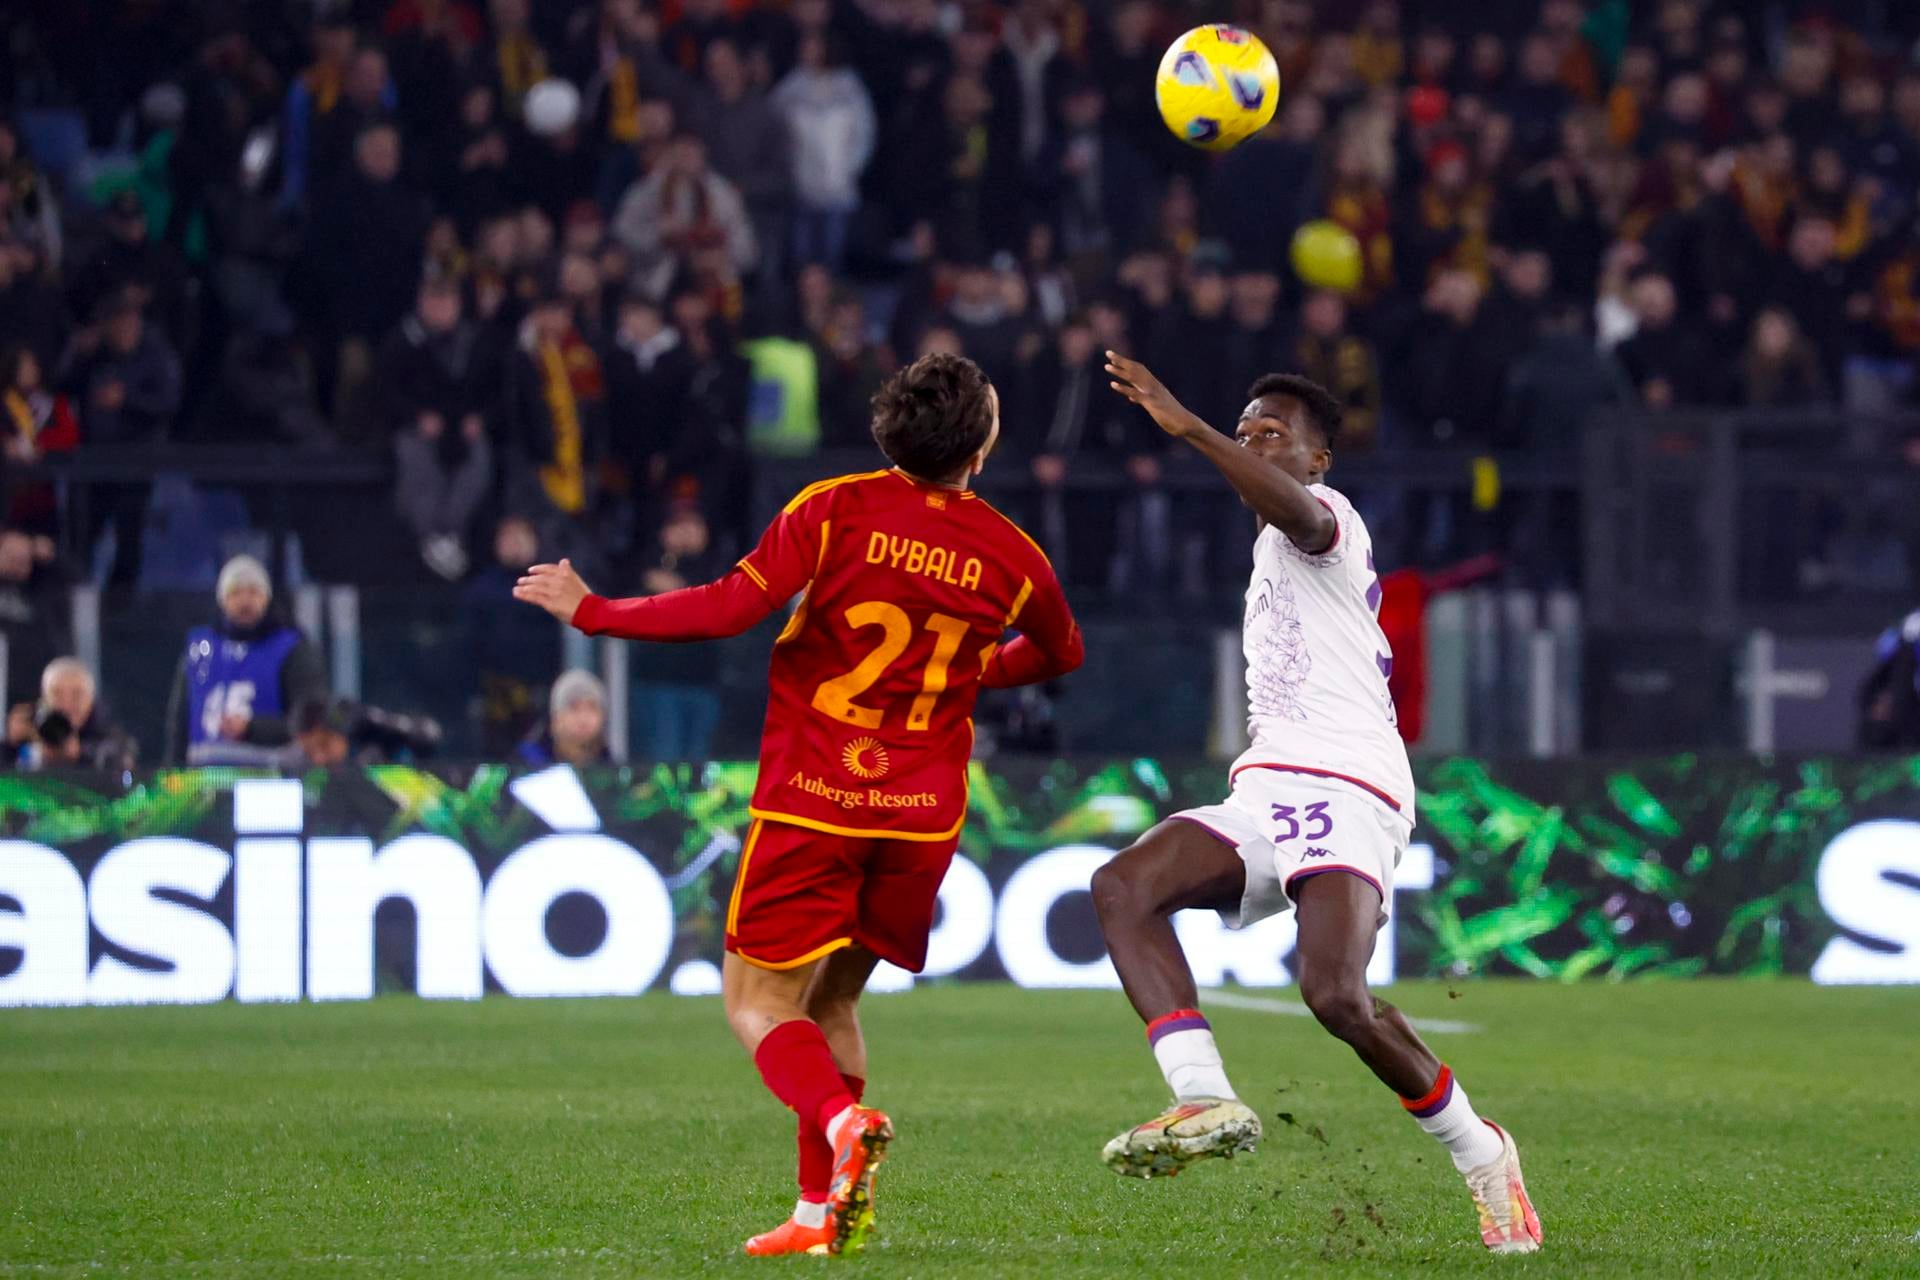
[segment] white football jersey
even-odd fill
[[[1322,484],[1308,490],[1332,511],[1338,528],[1333,546],[1320,555],[1305,554],[1273,526],[1264,527],[1257,540],[1243,623],[1251,747],[1234,763],[1234,774],[1251,767],[1278,767],[1343,780],[1373,794],[1411,824],[1414,817],[1414,782],[1387,685],[1393,657],[1376,617],[1381,595],[1368,530],[1345,496]]]

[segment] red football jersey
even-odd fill
[[[581,629],[653,639],[689,639],[735,633],[806,592],[774,648],[754,816],[837,834],[935,840],[953,837],[965,820],[973,706],[980,688],[1043,680],[1078,665],[1082,641],[1045,554],[1025,533],[980,497],[887,470],[829,479],[804,489],[780,514],[731,576],[709,586],[628,603],[589,597],[574,618]],[[1024,637],[1001,651],[1000,641],[1015,626]]]

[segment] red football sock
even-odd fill
[[[799,1119],[797,1139],[798,1155],[798,1182],[803,1200],[824,1204],[829,1194],[834,1152],[819,1124],[803,1115]],[[841,1079],[852,1099],[857,1103],[863,1097],[865,1080],[842,1072]]]
[[[779,1024],[763,1039],[753,1058],[767,1088],[801,1118],[810,1118],[822,1132],[830,1120],[854,1101],[835,1065],[823,1034],[815,1023],[802,1019]]]

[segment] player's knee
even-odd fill
[[[1090,889],[1096,913],[1103,927],[1144,914],[1141,898],[1130,878],[1115,862],[1109,862],[1096,870],[1091,879]]]
[[[1350,1042],[1366,1032],[1373,1020],[1373,1001],[1363,985],[1344,981],[1316,981],[1309,976],[1302,979],[1302,998],[1324,1028],[1339,1039]]]

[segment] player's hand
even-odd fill
[[[1134,404],[1143,408],[1164,431],[1177,438],[1184,438],[1207,427],[1180,404],[1156,377],[1141,363],[1109,349],[1106,354],[1105,370],[1113,380],[1110,387]]]
[[[533,565],[518,581],[513,592],[515,599],[543,608],[564,623],[570,624],[580,605],[591,592],[566,558],[556,564]]]
[[[244,740],[250,724],[251,717],[235,713],[227,713],[220,718],[220,732],[223,739],[238,742]]]

